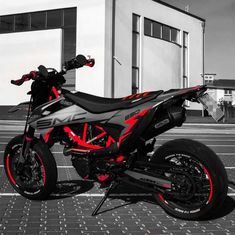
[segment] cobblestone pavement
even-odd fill
[[[57,190],[48,201],[31,201],[22,197],[11,188],[6,178],[3,168],[3,153],[6,143],[14,136],[21,132],[18,125],[17,128],[9,128],[10,130],[0,130],[0,234],[92,234],[131,234],[135,235],[142,234],[152,234],[156,235],[165,234],[170,234],[174,235],[183,234],[191,235],[208,234],[214,235],[235,234],[235,215],[234,211],[235,203],[235,185],[229,184],[229,193],[220,214],[208,221],[185,221],[174,218],[166,214],[156,203],[152,195],[142,190],[138,190],[127,185],[123,185],[116,189],[102,207],[100,213],[96,216],[92,218],[91,214],[95,207],[101,199],[104,193],[104,189],[100,189],[98,185],[88,181],[86,182],[82,181],[71,166],[70,159],[62,155],[60,146],[56,145],[52,150],[58,166],[58,179]],[[156,147],[171,139],[180,138],[192,138],[200,141],[206,144],[216,152],[222,160],[226,168],[230,181],[235,181],[235,127],[207,126],[188,125],[181,129],[176,129],[159,136]]]

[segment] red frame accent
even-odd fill
[[[83,137],[83,141],[86,141],[87,134],[88,124],[86,123],[84,124]]]
[[[110,176],[109,174],[104,174],[100,175],[97,175],[97,179],[101,182],[104,182],[108,180]]]
[[[59,96],[59,91],[53,86],[52,85],[51,91],[51,95],[49,97],[49,101],[53,100],[53,96],[56,98],[60,97]]]
[[[30,137],[25,136],[27,137],[25,137],[26,141],[32,141],[34,139]]]
[[[65,133],[67,133],[70,138],[76,143],[81,146],[86,148],[93,149],[93,150],[95,149],[99,149],[103,148],[97,145],[93,145],[88,143],[83,140],[78,136],[67,126],[66,126],[62,129],[64,129]]]

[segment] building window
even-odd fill
[[[147,36],[152,36],[152,21],[148,19],[145,19],[144,22],[144,34]]]
[[[170,27],[163,25],[162,32],[162,39],[169,41],[170,41]]]
[[[135,94],[139,92],[139,70],[140,52],[140,16],[133,14],[132,21],[133,22],[132,27],[132,67],[132,94]],[[151,31],[151,27],[149,30]]]
[[[22,14],[18,15],[15,15],[15,31],[22,31],[29,30],[30,28],[30,15],[28,14]]]
[[[10,32],[14,30],[14,16],[10,15],[11,16],[2,16],[0,19],[0,33],[5,33]]]
[[[0,34],[3,33],[21,32],[28,31],[40,30],[61,28],[63,32],[63,37],[62,60],[62,64],[65,61],[75,57],[76,55],[76,8],[64,8],[66,9],[48,10],[49,11],[32,12],[20,14],[4,16],[0,16]],[[70,70],[66,75],[66,83],[64,86],[71,90],[75,90],[75,70]]]
[[[145,18],[144,21],[144,35],[160,39],[174,43],[179,45],[180,43],[179,37],[180,31],[181,30],[172,27],[155,21]]]
[[[232,90],[229,90],[225,89],[225,95],[232,95]]]
[[[160,38],[162,37],[162,25],[156,22],[153,22],[153,37]]]
[[[185,88],[189,87],[188,69],[188,34],[187,32],[183,32],[183,88]]]
[[[175,43],[179,43],[179,30],[172,28],[171,31],[171,41]]]

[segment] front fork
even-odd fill
[[[26,127],[26,129],[24,133],[22,148],[19,159],[18,163],[24,163],[25,160],[31,146],[32,141],[34,137],[35,129],[29,126],[30,127]],[[28,126],[27,122],[26,125],[27,126]]]
[[[32,105],[32,97],[31,95],[29,106],[27,115],[26,122],[24,130],[23,141],[22,148],[19,159],[18,163],[24,163],[25,160],[30,148],[32,141],[34,137],[35,129],[30,126],[29,126],[28,122],[30,114],[30,112]]]

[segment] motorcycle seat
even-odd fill
[[[79,106],[92,113],[99,113],[108,112],[120,109],[126,109],[134,107],[140,104],[144,103],[153,99],[160,95],[160,94],[164,92],[162,90],[158,90],[158,91],[147,92],[135,94],[121,98],[108,98],[96,96],[89,94],[81,92],[72,93],[70,92],[66,92],[63,96],[71,102]]]

